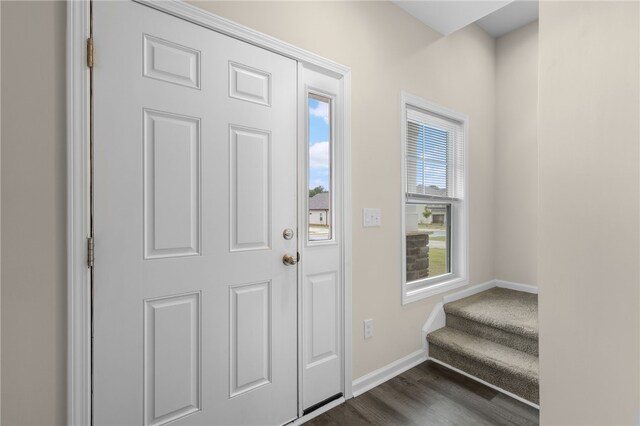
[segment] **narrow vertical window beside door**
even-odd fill
[[[331,120],[331,99],[309,93],[307,105],[308,109],[308,189],[309,195],[308,204],[309,218],[308,229],[309,241],[331,240],[333,223],[331,180],[332,125]]]

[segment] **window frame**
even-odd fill
[[[468,284],[469,258],[468,253],[469,211],[468,172],[469,165],[468,156],[468,116],[419,97],[403,91],[401,95],[401,234],[402,241],[401,248],[401,293],[403,305],[458,288]],[[419,109],[428,114],[458,123],[462,132],[461,141],[464,161],[463,176],[463,198],[446,200],[437,197],[431,198],[427,195],[423,198],[409,197],[407,191],[407,108]],[[450,272],[436,277],[430,277],[408,283],[406,279],[406,203],[437,203],[450,205],[449,243],[450,263]]]
[[[336,202],[335,185],[334,183],[336,178],[335,169],[337,167],[335,154],[336,146],[336,123],[334,122],[336,115],[336,94],[330,93],[311,85],[305,85],[304,93],[305,133],[305,161],[304,159],[305,169],[304,184],[307,189],[304,203],[304,207],[309,214],[305,216],[306,222],[302,225],[305,229],[304,234],[304,243],[306,247],[330,245],[335,245],[339,243],[338,241],[336,223]],[[310,167],[309,120],[310,113],[309,108],[309,100],[313,98],[329,104],[329,185],[330,210],[325,216],[330,224],[329,234],[331,238],[315,240],[311,240],[309,233],[310,222],[309,217],[311,213],[309,206],[308,192]]]

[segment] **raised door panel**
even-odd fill
[[[271,281],[232,287],[230,294],[230,397],[234,397],[267,384],[271,382],[271,338],[272,334],[271,325]]]
[[[144,110],[144,176],[145,258],[155,258],[198,255],[200,251],[200,119],[158,111]]]
[[[145,301],[144,332],[144,421],[146,425],[157,425],[164,424],[201,410],[201,384],[200,352],[201,348],[200,321],[200,293],[189,294],[149,300]]]
[[[167,82],[197,89],[200,89],[200,61],[201,55],[200,51],[145,34],[143,36],[143,63],[144,65],[143,76]]]
[[[303,408],[306,409],[341,392],[342,386],[341,326],[342,322],[341,306],[341,287],[336,271],[328,271],[320,273],[307,275],[304,280],[303,289],[303,368],[303,383],[305,387],[303,394]]]
[[[237,251],[267,249],[271,248],[271,149],[270,132],[236,126],[230,126],[230,191],[231,195],[230,210],[231,251]]]
[[[229,79],[230,83],[229,92],[230,97],[242,100],[267,106],[271,106],[271,77],[270,73],[240,64],[231,62],[229,64]]]
[[[335,272],[309,276],[306,281],[304,314],[305,312],[305,330],[307,338],[306,363],[306,368],[312,368],[322,363],[336,359],[339,342],[339,313],[338,306],[339,298]]]

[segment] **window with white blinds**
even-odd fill
[[[462,123],[438,116],[410,105],[406,109],[406,194],[408,200],[459,200],[464,198],[464,131]]]
[[[403,176],[402,229],[403,235],[402,253],[403,265],[402,272],[403,304],[444,292],[468,284],[468,201],[465,163],[467,116],[403,92],[402,97],[402,128]]]

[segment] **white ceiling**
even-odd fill
[[[538,16],[538,0],[532,0],[403,0],[391,0],[396,4],[434,30],[444,35],[448,35],[474,22],[480,26],[488,33],[494,37],[498,37],[536,20]]]
[[[515,0],[509,4],[478,20],[476,24],[483,28],[486,32],[494,37],[499,37],[534,21],[538,20],[538,1],[526,0]]]

